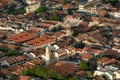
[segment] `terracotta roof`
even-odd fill
[[[86,76],[86,72],[84,71],[79,71],[75,73],[77,74],[75,75],[82,76]]]
[[[86,58],[87,60],[90,59],[92,56],[89,54],[81,54],[81,59],[85,60]]]
[[[102,11],[99,11],[99,15],[102,16],[103,16],[108,12],[104,10],[100,10]]]
[[[103,53],[105,55],[114,55],[118,53],[118,51],[114,50],[108,50]]]
[[[16,80],[29,80],[30,78],[30,76],[20,76],[15,79]]]
[[[80,48],[75,49],[80,52],[82,52],[82,50],[84,49]]]
[[[41,29],[39,28],[30,27],[27,31],[29,33],[36,33],[41,31]]]
[[[17,65],[15,66],[11,66],[7,69],[10,70],[12,72],[14,72],[21,68],[21,66]]]
[[[71,5],[69,4],[67,4],[63,6],[64,9],[68,9]]]
[[[9,75],[10,73],[10,72],[6,67],[5,69],[1,69],[0,72],[0,74]]]
[[[48,44],[54,42],[54,38],[49,36],[42,36],[37,38],[36,38],[30,41],[26,42],[26,44],[31,45],[32,45],[37,48],[37,47],[42,46],[46,44]]]
[[[97,63],[100,64],[104,63],[105,64],[110,64],[116,62],[116,61],[113,57],[112,59],[108,58],[102,58],[98,60]]]
[[[44,23],[39,23],[39,25],[38,26],[42,28],[51,28],[52,24]]]
[[[116,72],[120,74],[120,70],[116,70],[118,71]]]
[[[61,50],[57,51],[57,52],[60,57],[66,55],[67,55],[65,51],[64,50]]]
[[[46,23],[56,25],[59,21],[47,20],[45,20],[44,23]]]
[[[55,31],[54,36],[59,37],[66,34],[65,32],[59,31],[57,32],[56,33]]]
[[[57,73],[67,76],[71,74],[74,74],[75,70],[78,69],[76,66],[62,61],[58,62],[55,62],[55,63],[51,65],[52,64],[47,65],[46,68],[48,70],[55,70]]]
[[[7,39],[7,40],[12,41],[14,41],[16,43],[21,43],[28,40],[35,38],[37,36],[34,34],[29,33],[25,32],[21,32],[23,33],[16,34],[8,38]]]

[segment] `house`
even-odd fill
[[[14,79],[15,80],[28,80],[32,77],[28,76],[19,76]]]
[[[118,68],[114,67],[110,65],[111,66],[105,66],[104,68],[100,67],[99,66],[95,72],[94,71],[94,76],[99,75],[97,76],[101,76],[105,75],[107,78],[109,80],[117,79],[118,75],[116,74],[116,70],[117,72]],[[115,76],[117,75],[117,77]]]
[[[63,60],[70,57],[70,55],[69,51],[67,52],[66,50],[62,49],[54,53],[55,58],[58,60]]]
[[[120,52],[120,46],[113,46],[112,50],[114,50],[118,51],[119,54]]]
[[[118,37],[114,37],[115,44],[114,42],[114,44],[118,46],[120,45],[120,38]]]
[[[11,75],[10,71],[6,68],[5,69],[1,69],[0,72],[0,77],[4,78],[5,80],[6,78],[10,79]]]
[[[80,3],[79,7],[79,11],[85,11],[85,7],[82,3],[82,6]]]
[[[70,8],[71,4],[67,4],[63,6],[63,10],[68,10]]]
[[[102,50],[94,49],[90,47],[84,47],[82,51],[82,53],[87,53],[92,54],[96,56],[102,53]]]
[[[62,22],[50,20],[46,20],[38,24],[38,27],[49,30],[53,29],[54,27],[58,27],[62,24],[60,23]]]
[[[100,65],[104,66],[107,65],[111,64],[116,62],[117,60],[113,58],[112,59],[104,57],[102,58],[98,60],[97,59],[97,64]]]
[[[26,9],[26,13],[34,12],[36,10],[41,6],[40,3],[40,1],[36,0],[22,0],[27,4]]]
[[[54,37],[49,36],[45,35],[41,35],[40,37],[36,38],[25,43],[25,45],[32,46],[34,49],[42,47],[45,47],[46,45],[55,43],[55,41]]]
[[[80,56],[83,61],[89,61],[92,57],[92,55],[84,53],[85,54],[81,54]]]
[[[103,55],[110,57],[113,57],[118,54],[118,51],[114,50],[110,49],[112,50],[107,50],[103,52]]]
[[[63,21],[64,25],[65,25],[69,27],[78,26],[82,21],[82,19],[81,21],[79,16],[77,17],[75,17],[71,15],[67,15],[64,19],[64,23]]]
[[[114,72],[115,76],[115,79],[118,80],[120,79],[120,70],[118,70]]]
[[[81,77],[86,76],[86,72],[81,70],[79,71],[77,71],[76,74],[77,75]]]
[[[76,53],[82,54],[82,50],[84,49],[80,48],[76,48]]]
[[[55,32],[53,36],[56,37],[57,41],[58,40],[65,36],[66,34],[66,32],[64,31],[59,31]]]
[[[37,36],[34,34],[29,33],[25,32],[21,32],[23,33],[16,34],[7,38],[7,41],[10,41],[17,44],[23,43],[30,40],[35,38]]]
[[[76,48],[72,46],[65,46],[65,49],[70,52],[71,55],[75,55],[76,53]]]
[[[58,61],[60,62],[54,62],[46,66],[46,69],[49,70],[55,70],[56,72],[65,76],[69,76],[70,75],[75,74],[76,70],[78,69],[77,66],[74,65],[63,61]]]

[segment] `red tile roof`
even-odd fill
[[[38,26],[42,28],[51,28],[52,24],[43,23],[39,23],[39,25]]]
[[[84,53],[86,54],[81,54],[81,59],[86,60],[86,59],[89,60],[92,56],[89,54]]]
[[[35,38],[37,36],[34,34],[29,33],[25,32],[21,32],[23,33],[16,34],[8,38],[7,39],[7,40],[12,41],[14,41],[16,43],[21,43],[28,40]]]
[[[33,33],[33,34],[41,31],[41,29],[40,28],[36,28],[32,27],[28,29],[27,32],[29,33]]]
[[[86,72],[84,71],[79,71],[75,73],[79,76],[86,76]]]
[[[114,55],[118,53],[118,51],[114,50],[108,50],[103,53],[105,55]]]
[[[5,69],[1,69],[0,72],[0,74],[9,75],[10,73],[10,72],[6,67]]]
[[[108,58],[102,58],[97,61],[98,64],[110,64],[116,62],[116,61],[113,57],[112,59]]]
[[[41,36],[41,37],[33,39],[33,40],[26,42],[26,44],[31,45],[33,45],[35,47],[43,46],[43,45],[54,42],[54,38],[53,37],[45,36]]]
[[[64,9],[68,9],[71,5],[69,4],[67,4],[63,6]]]
[[[45,20],[44,23],[46,23],[56,25],[59,21],[47,20]]]
[[[67,76],[71,74],[74,74],[75,70],[79,69],[74,65],[61,61],[60,62],[56,62],[51,65],[52,64],[47,65],[46,68],[48,70],[55,70],[57,73]]]

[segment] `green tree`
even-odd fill
[[[56,71],[52,70],[48,71],[49,78],[53,78],[51,79],[56,78],[57,78],[57,74]]]
[[[76,48],[84,48],[85,46],[85,44],[81,41],[74,44],[75,49]]]
[[[113,5],[119,0],[105,0],[106,3],[111,3]]]
[[[80,80],[78,76],[74,76],[70,78],[68,79],[70,80]]]
[[[66,0],[63,0],[62,3],[62,5],[66,5],[67,4]]]
[[[7,52],[9,50],[7,49],[9,48],[5,47],[0,46],[0,51]]]
[[[7,13],[10,14],[19,15],[17,14],[22,14],[26,13],[26,10],[24,8],[20,8],[18,9],[8,10]]]
[[[34,13],[36,14],[41,13],[45,11],[45,7],[42,7],[42,6],[38,8]]]
[[[88,65],[87,62],[81,62],[78,66],[81,68],[79,69],[85,69],[83,70],[88,69]]]
[[[49,20],[59,20],[60,19],[59,16],[51,16],[50,15]]]
[[[87,72],[87,77],[89,78],[93,78],[94,77],[92,72],[90,71]]]
[[[57,27],[55,27],[51,29],[51,32],[56,32],[64,29],[62,28],[64,27],[59,26]]]
[[[57,75],[57,79],[60,80],[66,80],[66,77],[62,75],[58,74]]]
[[[5,55],[8,56],[20,55],[18,54],[20,53],[16,50],[9,49]]]

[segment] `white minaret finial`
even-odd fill
[[[46,65],[49,64],[50,60],[50,52],[51,52],[48,46],[46,48],[46,54],[45,52],[46,60]]]

